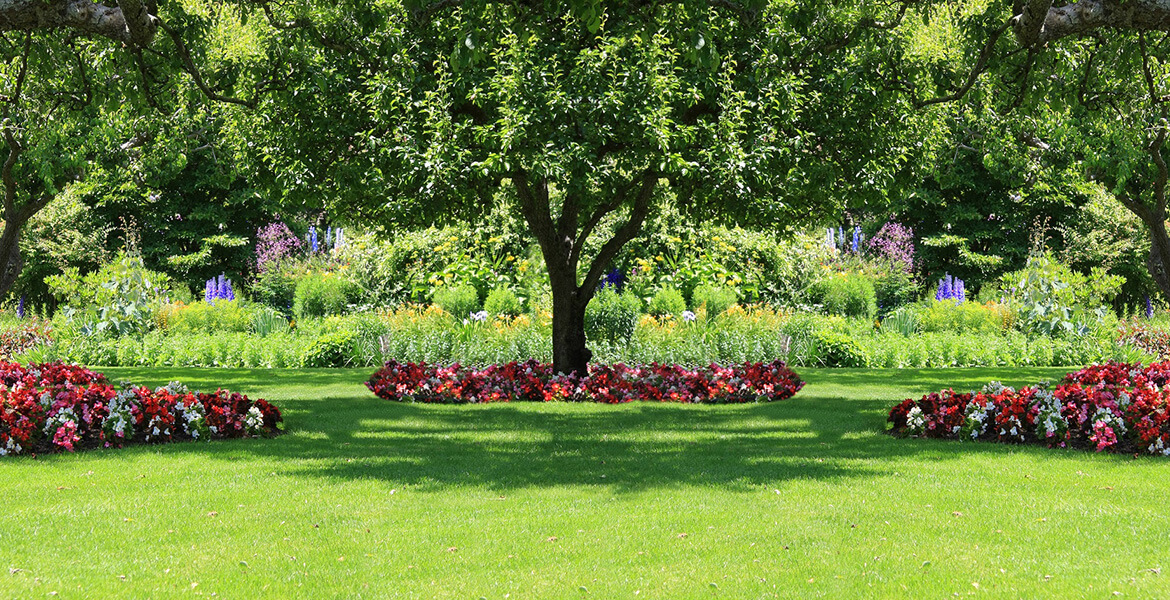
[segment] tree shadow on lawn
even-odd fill
[[[958,389],[977,387],[991,378],[1035,380],[1036,371],[986,370],[999,374],[926,371],[892,372],[821,370],[807,373],[811,384],[793,399],[769,404],[703,406],[636,403],[615,406],[506,404],[462,406],[436,406],[387,402],[354,385],[366,372],[340,371],[274,373],[261,371],[243,374],[233,371],[206,374],[223,386],[249,392],[277,386],[321,386],[328,396],[281,399],[289,433],[276,439],[174,445],[165,451],[200,453],[211,459],[237,460],[248,455],[278,460],[289,475],[335,481],[372,480],[429,491],[479,485],[495,490],[580,485],[603,485],[617,493],[693,485],[749,490],[790,480],[840,481],[881,477],[907,468],[901,459],[954,460],[976,454],[1042,453],[1052,459],[1070,454],[1036,447],[894,439],[884,435],[886,411],[910,389],[937,390],[947,378]]]

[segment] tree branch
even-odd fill
[[[1053,4],[1053,0],[1028,0],[1022,7],[1021,12],[1010,20],[1016,37],[1021,46],[1030,48],[1036,45],[1040,41],[1042,32],[1049,10]]]
[[[1138,32],[1139,46],[1142,59],[1142,65],[1143,75],[1146,83],[1150,101],[1152,105],[1156,106],[1170,98],[1165,95],[1161,95],[1157,94],[1155,80],[1149,62],[1148,50],[1145,38],[1145,32]]]
[[[1163,221],[1166,217],[1167,198],[1166,193],[1166,187],[1168,179],[1168,171],[1167,164],[1162,154],[1167,136],[1166,126],[1163,122],[1158,128],[1157,132],[1147,149],[1154,161],[1158,171],[1154,187],[1156,206],[1153,218]]]
[[[64,28],[90,35],[96,35],[124,43],[132,47],[143,47],[149,44],[156,30],[155,21],[138,0],[124,0],[114,7],[88,0],[0,0],[0,31],[32,31]]]
[[[191,76],[196,85],[204,95],[210,99],[221,102],[239,105],[249,108],[255,108],[258,101],[258,95],[246,100],[223,95],[209,87],[203,78],[201,71],[195,64],[188,48],[176,30],[159,21],[159,27],[163,29],[173,41],[185,71]]]
[[[621,249],[627,243],[638,235],[651,207],[651,202],[659,175],[655,169],[647,168],[640,178],[641,186],[629,218],[624,225],[617,230],[612,238],[606,242],[592,262],[588,272],[581,286],[584,298],[590,298],[606,270]]]
[[[9,153],[0,171],[0,175],[6,192],[2,200],[5,220],[13,220],[16,214],[15,202],[17,190],[13,172],[17,161],[24,149],[12,133],[11,129],[5,127],[3,134],[5,142],[9,149]]]
[[[1170,0],[1080,0],[1063,6],[1050,8],[1045,15],[1042,28],[1038,35],[1037,43],[1043,43],[1103,28],[1143,31],[1170,31]]]
[[[1009,26],[1010,22],[1004,24],[991,35],[982,49],[964,84],[956,91],[945,96],[931,98],[924,100],[919,100],[913,89],[909,89],[912,103],[916,108],[923,108],[931,105],[950,102],[960,99],[972,88],[980,75],[987,69],[987,64],[994,53],[995,46],[999,39]]]

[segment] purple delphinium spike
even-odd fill
[[[206,281],[205,286],[205,301],[211,303],[215,298],[215,279],[214,277]]]
[[[860,227],[856,226],[852,233],[851,246],[851,250],[854,254],[858,253],[860,245]]]
[[[961,303],[965,301],[965,284],[963,280],[956,278],[955,288],[953,292],[954,297],[957,303]]]
[[[1146,318],[1150,320],[1153,316],[1153,310],[1151,298],[1148,293],[1145,297],[1145,302],[1146,306],[1145,310]]]
[[[16,314],[19,319],[24,319],[25,315],[26,295],[22,294],[19,300],[16,312]]]
[[[318,236],[316,228],[311,226],[310,231],[310,247],[312,253],[317,253],[319,250]]]

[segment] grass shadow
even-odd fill
[[[154,385],[173,378],[203,389],[220,386],[254,395],[268,395],[285,411],[288,434],[276,439],[177,445],[136,451],[198,452],[212,459],[239,460],[242,455],[273,459],[290,476],[336,481],[371,480],[435,491],[469,484],[499,491],[529,487],[602,485],[618,493],[683,486],[715,486],[748,490],[793,480],[848,481],[885,476],[905,467],[902,458],[949,460],[981,453],[1037,452],[1056,457],[1067,454],[1039,448],[890,438],[883,434],[886,411],[903,397],[945,387],[972,388],[996,378],[1015,385],[1044,378],[1056,378],[1067,370],[1006,369],[938,370],[802,370],[810,385],[793,399],[777,403],[727,406],[692,406],[637,403],[616,406],[511,404],[463,406],[436,406],[392,403],[376,398],[360,385],[370,370],[271,371],[257,370],[155,370],[109,369],[110,374]]]

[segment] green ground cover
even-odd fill
[[[882,434],[886,410],[896,401],[944,387],[976,388],[992,378],[1016,385],[1061,376],[1065,369],[996,369],[929,370],[800,370],[810,384],[791,401],[740,406],[580,405],[419,406],[380,401],[360,386],[369,370],[296,370],[105,369],[109,376],[157,386],[175,378],[201,390],[221,386],[273,401],[284,410],[288,434],[279,438],[191,443],[0,460],[0,597],[177,597],[181,596],[264,597],[588,598],[931,597],[945,596],[1099,598],[1170,597],[1170,516],[1165,509],[1169,464],[1164,460],[998,445],[890,438]]]

